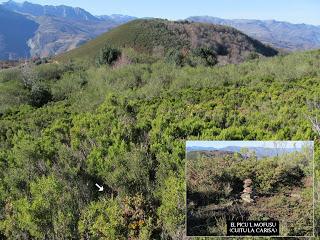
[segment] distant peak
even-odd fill
[[[95,17],[90,13],[83,9],[79,7],[75,7],[63,5],[46,5],[36,4],[29,2],[26,1],[22,3],[18,3],[13,0],[9,0],[8,2],[2,4],[3,7],[8,10],[23,14],[31,15],[36,16],[52,16],[66,18],[74,20],[87,20],[85,21],[91,20],[95,21],[99,20],[99,19]]]
[[[15,7],[19,7],[20,8],[24,6],[25,5],[38,5],[27,1],[26,1],[19,3],[21,2],[17,2],[13,0],[8,0],[10,1],[4,2],[0,5],[2,5]]]
[[[4,2],[2,3],[5,4],[16,5],[20,5],[23,3],[19,3],[12,0],[8,0],[10,1]]]

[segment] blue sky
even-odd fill
[[[201,15],[207,15],[224,18],[268,19],[272,19],[297,23],[304,23],[320,25],[320,0],[195,0],[107,0],[31,0],[29,2],[38,3],[44,5],[60,5],[62,4],[77,7],[82,7],[95,15],[114,14],[125,14],[140,17],[156,17],[172,19],[182,19],[190,16]],[[16,2],[24,2],[20,0]]]
[[[298,149],[305,145],[309,146],[313,146],[313,142],[309,141],[187,141],[186,146],[187,144],[187,147],[195,146],[202,147],[207,147],[222,148],[230,146],[249,147],[257,147],[274,148],[278,147],[279,148],[296,148]]]

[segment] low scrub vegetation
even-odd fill
[[[0,72],[0,237],[11,239],[180,239],[185,233],[185,139],[280,140],[316,140],[315,160],[318,177],[319,142],[306,115],[310,113],[308,102],[318,98],[320,87],[320,51],[314,51],[251,61],[238,65],[213,66],[214,60],[212,53],[206,59],[210,64],[185,65],[173,64],[153,56],[141,54],[130,48],[119,47],[122,56],[130,59],[129,63],[116,66],[103,65],[98,67],[86,62],[51,63]],[[318,196],[316,195],[316,229],[319,233],[320,213]],[[97,192],[96,183],[105,187],[103,192]]]

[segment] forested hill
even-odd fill
[[[87,58],[93,59],[98,53],[101,48],[106,44],[112,45],[118,47],[132,48],[137,51],[164,58],[170,52],[175,51],[184,56],[193,51],[202,48],[207,48],[213,50],[218,62],[223,64],[230,63],[239,63],[253,56],[273,56],[277,54],[276,50],[263,44],[257,40],[253,39],[233,28],[224,26],[210,24],[196,23],[191,23],[187,21],[174,22],[160,19],[151,19],[147,20],[135,20],[114,29],[106,33],[76,49],[55,58],[59,61],[64,61],[72,59]]]

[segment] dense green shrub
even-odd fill
[[[98,66],[103,65],[112,65],[121,55],[121,51],[118,49],[114,47],[107,45],[102,49],[101,49],[99,54],[97,57],[96,62]]]
[[[184,60],[185,62],[183,54],[181,53],[182,52],[176,49],[173,49],[169,51],[168,52],[166,56],[166,61],[170,63],[175,64],[177,66],[183,66],[184,64]]]
[[[104,199],[98,202],[93,202],[82,212],[78,227],[81,238],[106,239],[126,239],[126,230],[124,227],[125,223],[125,219],[123,217],[123,213],[120,205],[117,199]]]
[[[37,58],[33,59],[33,63],[36,65],[47,64],[49,61],[49,59],[45,57],[46,58]]]
[[[10,81],[20,81],[22,80],[22,76],[21,71],[20,71],[17,69],[6,69],[8,70],[4,70],[0,71],[0,83],[4,83]]]
[[[87,83],[87,74],[80,71],[79,72],[73,73],[68,72],[63,75],[62,79],[56,82],[52,85],[51,89],[53,100],[57,101],[66,99],[67,98],[80,91]]]
[[[66,68],[67,64],[66,66],[60,64],[54,63],[50,63],[48,64],[42,64],[33,68],[35,69],[35,73],[38,79],[42,81],[51,81],[58,80],[62,77],[63,73],[67,70]]]
[[[252,52],[248,55],[247,59],[250,60],[258,59],[260,57],[258,53],[254,52]]]
[[[39,107],[40,107],[46,104],[52,100],[52,95],[50,91],[50,89],[48,89],[48,87],[43,84],[39,83],[32,85],[32,87],[29,96],[29,102],[32,106]]]
[[[218,63],[217,58],[217,53],[214,47],[199,47],[201,48],[197,48],[192,51],[192,55],[199,58],[203,59],[206,66],[213,66],[217,64]]]

